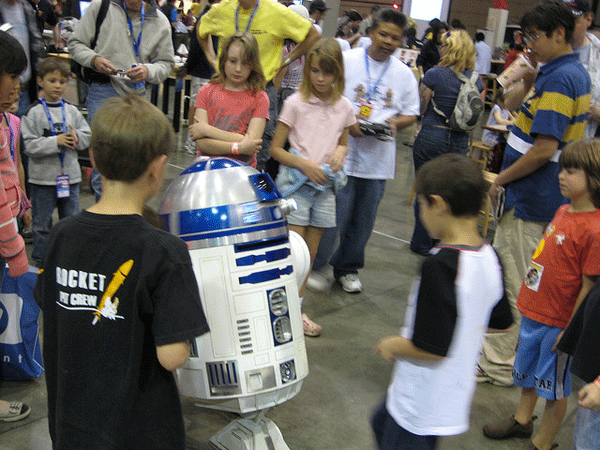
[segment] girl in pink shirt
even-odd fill
[[[321,39],[311,49],[306,56],[303,79],[299,91],[287,98],[280,113],[271,148],[271,156],[282,164],[277,180],[277,184],[283,196],[295,199],[299,209],[289,215],[287,219],[291,229],[301,235],[307,243],[311,257],[311,269],[324,229],[336,226],[335,189],[343,187],[346,179],[343,167],[347,151],[347,140],[350,127],[356,123],[352,103],[342,95],[345,83],[342,53],[338,42],[333,39]],[[303,314],[304,335],[317,337],[321,334],[321,327]],[[305,291],[306,279],[299,293],[302,300]],[[291,151],[284,150],[285,141],[289,139]]]
[[[237,159],[256,168],[256,154],[262,147],[262,136],[266,122],[269,118],[269,100],[264,88],[266,83],[259,57],[258,45],[255,37],[248,33],[238,32],[226,38],[219,59],[218,71],[209,82],[198,91],[196,102],[195,123],[189,127],[189,135],[195,142],[198,156],[202,154],[212,156],[221,155]]]

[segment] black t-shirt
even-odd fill
[[[45,27],[44,24],[46,23],[52,27],[54,27],[58,22],[58,18],[52,6],[48,0],[40,0],[37,4],[30,0],[28,0],[35,12],[37,23],[41,33],[43,33]]]
[[[187,341],[208,331],[189,254],[183,241],[148,224],[138,215],[100,215],[83,212],[58,223],[52,230],[35,291],[35,299],[43,310],[44,324],[43,353],[48,394],[48,416],[50,432],[55,449],[185,449],[185,439],[181,407],[173,374],[162,367],[157,359],[156,346]]]
[[[598,358],[598,350],[600,347],[600,335],[598,332],[598,325],[600,322],[600,282],[593,287],[579,307],[565,331],[558,345],[558,349],[573,356],[571,367],[571,372],[576,375],[587,383],[593,382],[600,374],[600,358]]]

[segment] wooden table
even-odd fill
[[[508,131],[507,125],[503,125],[498,124],[494,125],[483,125],[482,128],[487,130],[504,134],[508,134],[509,130]]]

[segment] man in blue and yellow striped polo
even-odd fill
[[[492,202],[496,200],[501,189],[505,189],[504,215],[499,221],[493,244],[504,265],[506,290],[515,320],[514,332],[486,336],[478,370],[478,380],[503,385],[513,385],[512,371],[521,315],[516,308],[516,300],[531,257],[545,230],[559,206],[568,202],[561,194],[558,179],[558,159],[562,149],[568,142],[583,138],[590,104],[591,81],[577,54],[572,52],[571,43],[575,21],[571,8],[563,0],[546,0],[539,3],[522,17],[521,25],[532,62],[543,64],[538,71],[526,74],[522,82],[507,92],[505,102],[509,109],[520,107],[517,119],[509,134],[502,169],[489,191]]]

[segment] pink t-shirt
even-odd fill
[[[254,93],[249,89],[241,92],[228,90],[218,83],[208,83],[201,87],[197,94],[196,107],[205,110],[208,116],[208,124],[225,131],[242,134],[246,134],[250,120],[254,118],[264,118],[269,120],[269,100],[265,91]],[[228,155],[228,157],[237,159],[256,168],[256,155]]]
[[[301,156],[322,165],[328,160],[337,146],[340,137],[345,129],[356,122],[352,104],[347,98],[343,97],[333,104],[325,103],[313,95],[306,102],[300,93],[296,92],[286,99],[278,120],[290,127],[288,138],[291,146],[299,152]]]

